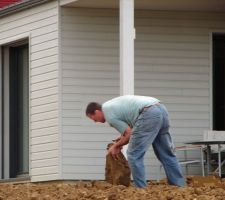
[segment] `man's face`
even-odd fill
[[[105,121],[104,115],[102,111],[98,110],[95,110],[94,114],[88,114],[87,116],[92,120],[95,122],[99,122],[104,123]]]

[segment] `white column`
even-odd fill
[[[3,100],[2,95],[2,76],[3,78],[2,73],[2,66],[3,68],[2,62],[3,58],[2,60],[2,46],[0,46],[0,145],[2,146],[3,131],[2,126],[2,112],[3,114],[2,107]],[[0,148],[0,179],[2,179],[2,174],[3,168],[2,163],[3,165],[2,156],[2,148]]]
[[[120,0],[120,95],[130,94],[134,94],[134,40],[135,36],[134,21],[134,0]]]
[[[135,37],[134,20],[134,0],[120,0],[120,95],[133,94],[134,94],[134,41]],[[127,155],[126,153],[128,145],[124,145],[122,152],[127,159]]]

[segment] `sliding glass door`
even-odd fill
[[[2,66],[1,70],[2,78],[2,112],[1,116],[2,120],[2,179],[15,178],[25,176],[29,173],[29,57],[28,42],[23,40],[22,42],[15,44],[4,46],[2,49]]]
[[[24,45],[17,47],[10,47],[10,158],[10,162],[12,166],[10,174],[14,177],[28,172],[28,148],[29,134],[28,136],[29,128],[29,108],[29,84],[28,73],[29,75],[28,66],[28,45]]]

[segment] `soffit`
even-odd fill
[[[225,10],[225,0],[172,0],[136,0],[135,3],[135,9],[139,9],[158,10],[168,10],[187,11],[205,11],[224,12]],[[119,8],[119,0],[74,0],[74,2],[69,3],[65,6],[68,7],[75,7],[94,8]]]

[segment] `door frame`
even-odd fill
[[[210,130],[213,130],[213,121],[214,123],[213,114],[213,102],[214,104],[213,99],[213,34],[225,34],[225,30],[224,29],[220,29],[218,30],[211,30],[209,33],[209,62],[210,72],[209,76],[210,82],[210,111],[209,116],[210,122],[209,126]]]
[[[3,88],[4,86],[4,90],[8,92],[5,97],[2,98],[4,99],[0,99],[0,110],[1,114],[3,112],[3,108],[6,104],[9,105],[9,99],[8,100],[8,101],[4,98],[9,98],[9,89],[9,84],[5,84],[3,78],[2,80],[3,74],[7,76],[9,79],[9,62],[8,63],[9,55],[9,46],[19,46],[23,44],[25,40],[28,45],[28,68],[29,78],[28,76],[29,82],[28,81],[29,87],[29,89],[28,94],[29,92],[28,118],[28,129],[29,135],[28,158],[29,170],[28,175],[30,175],[31,164],[30,159],[30,126],[30,39],[30,33],[25,33],[23,34],[1,40],[0,41],[0,93],[2,96],[3,92]],[[2,147],[1,149],[0,147],[0,179],[10,179],[10,166],[9,137],[10,133],[9,132],[9,110],[7,113],[3,113],[0,117],[0,143]],[[2,67],[4,63],[1,61],[4,59],[6,60],[6,64],[8,67],[4,67],[4,68],[8,68],[8,70],[4,71]],[[5,53],[6,58],[3,58],[3,46],[7,49]],[[2,123],[3,121],[2,116],[7,119],[4,123]],[[3,136],[3,127],[4,129],[5,136],[3,140]],[[9,106],[6,107],[9,108]]]

